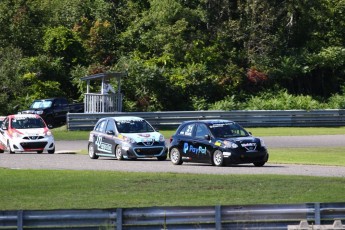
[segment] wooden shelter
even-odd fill
[[[121,92],[121,78],[127,76],[127,72],[115,72],[111,73],[102,73],[83,77],[80,79],[87,82],[87,92],[83,95],[85,95],[84,100],[84,113],[94,113],[117,112],[122,112],[122,107],[123,95]],[[113,93],[108,93],[104,91],[104,87],[106,83],[112,79],[117,79],[117,90]],[[90,81],[92,80],[101,82],[100,92],[92,93],[90,91]]]

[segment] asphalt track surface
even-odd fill
[[[216,167],[205,164],[188,163],[184,163],[180,166],[173,165],[169,160],[163,161],[158,161],[155,159],[147,159],[127,160],[119,161],[113,158],[101,157],[96,160],[90,159],[88,155],[75,153],[87,149],[87,140],[84,141],[56,141],[56,154],[48,154],[24,153],[10,154],[6,152],[0,154],[0,168],[18,169],[79,170],[104,170],[115,171],[138,172],[160,172],[183,173],[208,174],[265,174],[288,175],[297,175],[331,177],[345,177],[345,167],[335,166],[302,165],[284,164],[272,164],[269,162],[263,167],[255,167],[251,164],[236,165],[232,165],[224,167]],[[291,136],[265,137],[263,138],[268,148],[284,147],[288,148],[299,147],[334,147],[345,146],[345,135],[318,135],[316,136]]]

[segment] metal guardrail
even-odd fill
[[[286,229],[290,225],[299,225],[301,221],[305,222],[312,225],[332,225],[334,221],[345,221],[345,203],[307,203],[303,204],[290,204],[246,205],[189,207],[160,207],[138,208],[97,209],[85,210],[48,210],[44,211],[34,210],[4,211],[0,211],[0,229],[95,229],[139,230],[146,229],[154,230],[157,229],[214,229],[218,230],[225,229]]]
[[[95,124],[100,118],[108,116],[137,116],[142,117],[147,120],[156,127],[169,126],[177,127],[182,122],[186,120],[198,119],[226,119],[235,121],[245,127],[304,127],[333,126],[345,126],[345,110],[313,110],[309,111],[303,110],[252,110],[248,111],[242,110],[238,110],[234,111],[181,111],[159,112],[125,112],[103,113],[67,113],[67,124],[68,130],[91,130]]]

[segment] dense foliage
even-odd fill
[[[82,100],[85,86],[79,79],[84,76],[101,72],[120,71],[127,71],[128,77],[123,80],[122,90],[124,97],[125,111],[134,111],[232,109],[296,109],[345,108],[344,82],[345,78],[345,0],[278,0],[246,1],[212,0],[45,0],[0,0],[0,96],[1,114],[11,113],[26,107],[33,99],[57,96],[64,96],[72,100]]]

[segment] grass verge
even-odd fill
[[[270,158],[268,163],[276,163],[297,164],[329,165],[338,166],[345,166],[345,147],[310,147],[306,148],[269,148]]]
[[[24,170],[0,169],[1,182],[0,187],[0,205],[2,210],[77,209],[102,208],[168,206],[197,206],[276,203],[334,202],[338,202],[344,199],[345,178],[267,175],[215,175],[163,173],[144,173],[97,171]]]

